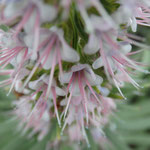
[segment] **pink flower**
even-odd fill
[[[65,119],[65,122],[62,131],[62,133],[68,123],[68,125],[70,125],[74,123],[76,123],[76,127],[79,132],[79,129],[82,133],[82,137],[86,140],[87,144],[89,144],[87,136],[85,130],[85,126],[89,127],[87,126],[93,125],[97,128],[102,132],[100,129],[106,122],[106,121],[111,113],[112,110],[115,109],[115,105],[112,100],[113,99],[106,98],[100,95],[96,94],[96,93],[93,88],[93,86],[96,86],[101,84],[103,80],[100,76],[96,75],[88,65],[83,64],[79,64],[72,67],[70,72],[66,73],[63,73],[63,76],[60,76],[60,81],[63,85],[64,84],[68,83],[66,97],[65,99],[61,101],[61,106],[65,106],[65,108],[61,116]],[[77,138],[77,140],[81,140],[81,136],[76,130],[76,134],[71,136],[72,140],[73,140]],[[67,99],[67,93],[69,93],[69,97]],[[73,134],[74,131],[68,133]],[[103,117],[106,119],[101,119]]]
[[[146,70],[142,69],[143,64],[131,59],[132,55],[142,52],[141,50],[131,52],[132,45],[142,48],[149,47],[142,43],[143,38],[135,35],[130,34],[124,29],[130,27],[134,33],[137,29],[137,25],[150,26],[150,2],[143,0],[121,0],[117,1],[121,6],[112,14],[108,14],[100,0],[63,0],[59,2],[56,1],[54,6],[47,4],[42,0],[19,0],[15,2],[3,3],[0,16],[1,23],[13,27],[6,32],[0,29],[0,75],[4,76],[8,75],[10,77],[0,83],[0,87],[11,85],[9,92],[13,89],[20,94],[19,101],[14,102],[16,109],[12,112],[21,120],[20,127],[25,127],[23,133],[32,128],[31,136],[38,133],[38,139],[41,140],[48,132],[53,117],[57,118],[60,128],[63,122],[62,131],[68,126],[68,131],[71,141],[76,141],[85,140],[88,146],[90,146],[86,132],[85,127],[94,129],[91,132],[94,139],[105,141],[103,128],[108,122],[110,116],[116,108],[116,105],[112,98],[109,97],[110,89],[108,89],[113,83],[124,98],[121,88],[125,82],[129,82],[138,89],[141,86],[131,77],[136,73],[132,71],[150,73]],[[80,21],[88,37],[88,43],[79,32],[83,28],[78,29]],[[73,34],[67,37],[69,33],[64,33],[63,29],[69,28],[69,32],[74,26]],[[79,13],[78,24],[74,23],[73,13]],[[103,79],[100,71],[106,75],[107,83],[103,83]],[[88,13],[89,8],[93,8],[97,11],[97,15],[94,13]],[[67,44],[66,37],[69,38],[71,42]],[[70,10],[73,3],[75,11]],[[97,69],[104,67],[96,74]],[[74,34],[77,30],[77,40]],[[71,45],[76,45],[76,51]],[[7,69],[9,64],[13,69]],[[72,12],[68,19],[67,18],[70,11]],[[90,59],[85,61],[84,57]],[[103,86],[108,84],[108,88]],[[48,25],[49,28],[43,28]],[[93,55],[89,57],[85,55]],[[85,62],[88,64],[80,64]],[[59,143],[56,140],[55,144]],[[122,29],[123,24],[124,30]]]
[[[131,0],[133,1],[128,0],[124,1],[125,0],[120,0],[120,2],[121,6],[119,7],[118,11],[117,11],[113,14],[113,18],[120,24],[121,23],[125,23],[126,25],[126,22],[128,26],[131,26],[133,32],[136,32],[137,30],[137,24],[145,26],[150,26],[149,15],[150,10],[149,7],[150,5],[148,1],[142,0],[144,1],[138,0]]]
[[[51,69],[49,77],[48,86],[46,95],[46,99],[47,99],[51,89],[52,83],[53,78],[56,64],[60,65],[59,66],[60,74],[63,74],[62,65],[62,60],[66,61],[67,62],[75,62],[79,61],[79,56],[76,51],[67,44],[63,37],[63,32],[62,30],[55,27],[53,27],[49,32],[49,36],[44,39],[43,40],[38,47],[37,52],[39,52],[39,57],[37,61],[32,70],[27,78],[24,83],[24,87],[26,86],[32,77],[38,67],[41,67],[47,70]]]
[[[100,56],[100,57],[96,59],[92,65],[94,69],[97,69],[101,67],[104,67],[105,72],[110,82],[114,81],[113,82],[116,86],[123,98],[124,97],[125,98],[123,94],[120,89],[120,85],[122,85],[123,84],[125,80],[122,80],[122,78],[118,78],[117,79],[116,74],[122,74],[126,79],[126,81],[131,83],[137,88],[140,87],[129,75],[129,73],[128,68],[129,68],[143,72],[148,73],[148,71],[141,68],[140,67],[138,62],[134,61],[129,58],[130,54],[131,55],[135,53],[130,52],[132,48],[132,43],[139,46],[145,46],[143,45],[138,43],[133,40],[129,39],[124,33],[125,36],[120,35],[117,30],[110,25],[104,20],[99,17],[95,16],[91,16],[91,20],[95,29],[95,31],[89,35],[89,40],[87,44],[85,45],[84,50],[85,53],[90,55],[99,52]],[[98,24],[103,24],[103,26],[98,26],[96,19],[101,21],[102,22]],[[123,41],[118,42],[118,38],[119,38]]]
[[[85,89],[86,85],[90,90],[91,92],[97,100],[98,101],[99,101],[93,89],[92,90],[92,86],[101,84],[103,80],[101,77],[95,74],[94,73],[91,68],[87,65],[77,64],[79,65],[74,66],[71,68],[71,72],[67,73],[64,73],[62,77],[60,77],[60,81],[62,84],[67,83],[68,83],[67,89],[67,93],[70,92],[70,96],[69,96],[65,112],[64,116],[66,116],[67,111],[71,100],[72,96],[78,96],[80,95],[81,100],[82,98],[82,103],[86,116],[87,124],[88,122],[88,112],[87,95]]]
[[[20,127],[23,127],[23,131],[24,133],[28,130],[32,128],[33,129],[29,136],[30,137],[37,133],[39,133],[38,139],[41,140],[42,140],[45,135],[47,134],[50,127],[49,124],[50,126],[49,120],[50,122],[49,107],[49,106],[43,102],[41,100],[37,105],[37,106],[32,109],[32,105],[34,105],[34,99],[29,99],[29,97],[21,97],[21,99],[14,102],[15,106],[16,104],[16,109],[14,110],[14,114],[21,120],[20,125]],[[24,128],[24,124],[26,124],[25,126]]]

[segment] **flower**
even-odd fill
[[[33,42],[34,48],[33,48],[35,52],[37,48],[40,36],[40,27],[42,23],[49,21],[51,21],[56,17],[57,13],[56,9],[52,6],[44,4],[42,0],[22,0],[24,1],[9,2],[6,6],[2,13],[3,13],[3,17],[1,21],[2,22],[6,24],[8,24],[17,18],[21,16],[22,18],[20,22],[15,26],[15,37],[19,35],[17,34],[20,33],[23,28],[27,34],[32,32],[32,33],[34,37],[34,44]]]
[[[41,140],[47,135],[52,122],[52,118],[56,118],[62,133],[67,133],[71,141],[78,141],[85,140],[88,146],[91,146],[85,128],[89,128],[93,138],[97,141],[101,140],[105,142],[106,138],[103,128],[109,121],[109,117],[116,108],[116,104],[114,100],[111,96],[111,88],[115,85],[123,98],[125,97],[121,90],[125,82],[129,82],[138,89],[140,86],[132,77],[136,70],[145,73],[150,73],[146,70],[142,69],[143,64],[132,59],[130,56],[142,52],[141,48],[148,48],[147,44],[143,44],[143,38],[127,32],[127,28],[131,27],[132,31],[136,33],[138,25],[149,26],[150,3],[145,0],[123,0],[108,2],[110,9],[113,7],[114,11],[107,11],[109,7],[105,7],[105,3],[98,0],[62,0],[61,2],[47,3],[42,0],[23,0],[14,2],[2,1],[0,12],[1,12],[0,19],[1,23],[9,26],[6,32],[0,28],[0,76],[9,76],[9,78],[0,82],[0,87],[10,86],[9,94],[13,90],[19,94],[19,100],[14,102],[15,106],[13,113],[21,120],[20,127],[24,127],[23,134],[31,128],[33,129],[29,137],[38,134],[38,139]],[[141,49],[137,51],[132,51],[133,44]],[[58,140],[53,143],[58,144]],[[64,131],[67,127],[67,132]]]
[[[5,24],[10,22],[19,16],[23,17],[19,24],[20,25],[17,25],[18,32],[20,31],[23,26],[25,26],[26,33],[27,32],[34,31],[29,29],[31,29],[31,26],[33,30],[33,24],[35,24],[35,26],[36,27],[40,22],[40,24],[44,22],[50,21],[54,19],[56,17],[57,13],[56,9],[52,6],[44,4],[45,3],[41,0],[21,0],[23,1],[9,2],[5,3],[5,8],[2,12],[3,14],[3,18],[1,21],[5,23]],[[35,23],[34,23],[33,21],[35,21]]]
[[[103,18],[95,16],[91,16],[91,21],[93,24],[94,29],[95,27],[95,31],[89,35],[89,39],[87,44],[86,44],[84,48],[84,52],[89,55],[97,53],[99,50],[100,57],[95,60],[92,65],[94,69],[97,69],[101,67],[104,67],[105,72],[107,76],[110,81],[112,80],[115,85],[122,96],[122,97],[126,99],[120,89],[120,87],[124,82],[125,80],[122,78],[117,78],[116,74],[122,74],[125,79],[126,77],[126,81],[131,83],[137,88],[140,87],[129,75],[129,73],[128,68],[129,68],[143,72],[148,73],[148,71],[143,69],[139,67],[138,62],[134,61],[129,58],[132,47],[131,42],[132,44],[132,40],[129,39],[119,35],[119,34],[118,30],[106,22]],[[103,26],[99,26],[99,24],[103,24]],[[120,40],[122,41],[118,41],[118,38],[122,39]],[[139,45],[141,44],[139,44],[135,42],[135,44]]]
[[[103,123],[101,119],[101,115],[106,113],[108,115],[111,108],[115,109],[115,104],[113,104],[112,100],[96,94],[92,87],[93,86],[99,85],[101,84],[103,80],[100,76],[96,75],[88,65],[84,64],[79,64],[77,65],[72,67],[70,72],[66,73],[65,72],[61,78],[60,76],[60,80],[61,84],[68,83],[67,89],[67,93],[69,92],[70,94],[68,98],[66,97],[61,103],[62,106],[66,106],[65,111],[63,111],[64,117],[65,118],[67,114],[67,117],[65,120],[64,127],[63,125],[62,132],[68,123],[70,126],[75,120],[78,125],[77,125],[82,132],[82,136],[86,139],[88,145],[89,143],[85,132],[84,125],[84,118],[86,118],[86,126],[88,126],[89,122],[95,126],[100,129]],[[102,105],[101,100],[103,100],[103,104]],[[79,139],[80,135],[77,135]],[[108,101],[108,103],[106,102],[104,101]],[[68,116],[67,113],[67,111],[68,112]]]
[[[64,73],[62,77],[60,79],[61,84],[68,83],[67,89],[67,93],[70,92],[70,97],[69,95],[68,101],[65,112],[65,116],[64,114],[65,117],[71,100],[72,96],[76,96],[80,95],[81,97],[83,106],[86,114],[87,123],[88,125],[88,116],[87,103],[87,99],[86,95],[87,95],[85,90],[85,86],[87,86],[90,90],[91,92],[97,100],[98,101],[99,101],[93,89],[92,90],[92,86],[96,85],[100,85],[102,83],[103,79],[99,76],[94,74],[94,73],[90,67],[88,65],[84,64],[79,64],[75,66],[74,65],[71,69],[71,72],[67,73]]]
[[[79,61],[79,56],[76,51],[71,48],[65,41],[63,37],[63,33],[62,30],[58,29],[54,27],[54,28],[50,30],[50,35],[46,40],[47,43],[46,44],[44,40],[40,46],[39,44],[40,50],[39,54],[40,56],[38,60],[24,83],[24,87],[26,86],[32,77],[36,70],[39,66],[40,64],[46,70],[47,70],[51,69],[49,78],[47,91],[46,98],[48,98],[48,96],[50,93],[52,82],[54,74],[55,67],[58,62],[60,71],[61,75],[63,71],[62,68],[62,63],[61,61],[63,60],[67,62],[75,62]],[[51,41],[49,42],[49,39]]]
[[[119,24],[122,23],[127,23],[128,26],[131,26],[132,31],[135,32],[137,31],[137,24],[146,26],[150,26],[149,21],[149,15],[148,15],[150,11],[149,8],[149,2],[147,1],[135,0],[129,1],[131,0],[123,1],[125,0],[120,0],[121,7],[119,8],[117,12],[116,11],[114,15],[113,13],[113,17]]]
[[[14,113],[21,121],[19,126],[20,126],[22,130],[23,127],[23,131],[24,133],[31,128],[33,128],[33,129],[29,136],[30,137],[37,133],[39,133],[38,138],[40,140],[42,140],[45,135],[47,135],[50,125],[49,123],[50,119],[49,110],[49,106],[41,101],[38,103],[36,107],[32,110],[32,106],[34,103],[34,99],[29,99],[29,97],[21,97],[18,102],[18,100],[14,102],[14,103],[16,107],[14,111]],[[24,125],[24,124],[26,124],[25,128]]]
[[[48,99],[53,100],[53,104],[55,108],[55,112],[58,122],[59,126],[61,126],[60,117],[59,119],[57,104],[56,98],[59,96],[65,96],[65,91],[57,86],[55,81],[53,78],[53,81],[50,92],[48,96],[49,97],[45,100],[46,93],[48,86],[48,79],[49,79],[47,75],[46,74],[42,75],[39,79],[32,81],[29,82],[29,88],[35,90],[35,91],[36,92],[31,95],[34,96],[40,92],[41,90],[42,94],[36,103],[38,106],[38,104],[41,100],[44,103],[48,103],[49,100],[46,100]]]
[[[3,68],[4,69],[10,64],[16,68],[10,71],[12,72],[9,72],[8,70],[7,75],[11,75],[11,79],[9,79],[3,82],[9,82],[5,85],[12,83],[10,90],[11,91],[14,85],[17,80],[21,80],[26,76],[29,74],[28,70],[24,68],[23,67],[25,63],[28,60],[29,56],[28,48],[23,44],[22,40],[22,36],[19,37],[21,38],[14,39],[13,37],[14,33],[15,32],[11,31],[7,33],[1,30],[1,37],[0,41],[1,41],[0,47],[1,45],[0,55],[0,59],[1,71],[4,72]]]

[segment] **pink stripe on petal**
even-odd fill
[[[136,22],[140,25],[141,25],[145,26],[150,27],[150,24],[142,23],[138,21]]]
[[[88,124],[88,115],[87,102],[87,98],[85,92],[84,87],[81,80],[82,80],[82,78],[81,73],[83,72],[78,72],[78,81],[79,87],[81,94],[82,95],[84,100],[83,104],[86,116],[87,126]]]
[[[22,67],[27,58],[28,50],[28,48],[26,48],[23,56],[22,55],[22,59],[17,69],[19,73],[19,71],[23,68]]]
[[[8,75],[12,74],[14,70],[12,69],[8,69],[10,70],[0,70],[0,75]]]
[[[108,77],[111,75],[112,77],[114,77],[114,73],[113,73],[112,69],[107,59],[107,57],[105,56],[104,50],[102,48],[100,52],[102,57],[102,58],[104,62],[104,68],[105,68],[105,71]],[[110,73],[108,74],[108,73]],[[109,74],[111,74],[109,75]]]
[[[90,144],[85,130],[84,125],[84,120],[83,119],[81,120],[82,132],[83,136],[85,139],[88,145],[89,148],[90,146]]]
[[[15,76],[15,77],[12,81],[12,83],[8,93],[7,94],[8,97],[11,92],[16,82],[17,78],[19,74],[19,71]]]
[[[3,87],[8,85],[11,84],[12,80],[10,79],[5,80],[0,82],[0,87]]]
[[[52,48],[55,42],[56,38],[54,37],[50,42],[45,49],[45,53],[47,53],[42,64],[41,63],[42,67],[43,67],[47,60],[49,56],[51,51],[52,51]]]
[[[42,100],[42,98],[44,94],[43,92],[40,97],[37,101],[35,105],[30,113],[27,118],[28,119],[30,119],[36,108]]]
[[[58,44],[59,41],[57,39],[57,41],[56,45],[57,43],[56,47],[58,59],[58,61],[60,73],[61,77],[63,74],[63,72],[61,59],[61,55],[59,47],[59,42]]]
[[[58,112],[56,100],[56,92],[54,87],[51,88],[53,96],[53,101],[55,109],[56,116],[58,121],[59,126],[61,127],[61,124]]]
[[[128,56],[140,53],[144,51],[145,50],[140,50],[132,52],[131,52],[126,55]]]
[[[61,131],[61,134],[63,134],[63,132],[67,124],[68,120],[69,119],[66,119]]]
[[[19,31],[20,32],[24,25],[30,17],[34,9],[34,8],[33,4],[32,6],[29,7],[31,8],[28,8],[23,18],[19,24],[17,25],[16,30],[15,36],[18,35]]]
[[[69,91],[69,89],[73,80],[75,75],[73,74],[75,73],[73,73],[68,85],[67,88],[66,97]]]
[[[4,69],[11,61],[15,57],[16,54],[18,54],[18,52],[12,55],[10,57],[5,60],[3,62],[0,63],[0,65],[3,65],[3,66],[1,67],[1,69]],[[3,64],[4,64],[4,65]]]
[[[37,52],[47,44],[51,39],[51,37],[48,37],[46,40],[42,41],[42,44],[41,42],[37,49]]]
[[[47,57],[47,51],[49,51],[49,47],[47,47],[45,51],[43,53],[40,58],[35,65],[27,79],[26,79],[24,83],[23,88],[27,85],[30,80],[38,67],[40,64],[42,60],[46,55]]]
[[[22,60],[20,64],[19,65],[18,69],[17,70],[17,75],[16,73],[14,80],[13,78],[12,84],[9,91],[7,95],[9,95],[13,88],[19,75],[20,71],[21,71],[24,60],[26,58],[28,51],[28,49],[26,49]]]
[[[119,48],[118,44],[111,39],[107,34],[103,34],[104,39],[105,37],[106,42],[108,42],[112,47],[113,45],[113,48],[118,50]]]
[[[117,81],[116,81],[114,73],[108,61],[107,60],[107,59],[104,53],[103,49],[101,49],[101,54],[104,61],[104,65],[106,62],[106,67],[108,70],[108,71],[112,77],[113,80],[118,90],[123,98],[126,99],[121,90],[119,86]]]
[[[11,25],[13,21],[17,19],[18,16],[19,18],[20,14],[18,14],[8,19],[5,19],[5,18],[2,20],[1,21],[2,24]]]
[[[128,33],[126,33],[126,37],[127,36],[130,38],[135,39],[133,40],[145,41],[145,38],[144,37],[140,37],[140,36]]]
[[[19,53],[20,50],[22,50],[22,48],[20,49],[16,49],[12,51],[10,51],[6,53],[1,54],[0,56],[1,56],[0,60],[2,60],[7,57],[15,54]]]
[[[4,87],[11,84],[12,81],[10,81],[8,82],[1,85],[0,84],[0,88],[3,87]]]
[[[33,93],[32,94],[30,97],[32,97],[38,93],[39,92],[40,92],[43,87],[42,85],[39,89],[38,89]]]
[[[46,109],[47,103],[46,101],[42,102],[45,104],[42,104],[42,108],[40,113],[39,120],[40,120],[44,113]]]
[[[124,65],[124,61],[123,63],[120,59],[113,56],[111,57],[113,58],[118,62],[123,65]]]
[[[40,14],[38,9],[37,11],[38,7],[36,10],[37,12],[36,16],[35,25],[34,38],[33,49],[33,53],[36,53],[37,51],[40,38]]]
[[[84,76],[84,79],[90,90],[99,104],[100,104],[100,101],[96,95],[90,84],[86,78]]]
[[[50,93],[51,88],[53,79],[54,71],[55,71],[56,59],[56,52],[54,52],[54,58],[53,58],[51,71],[49,79],[48,87],[46,95],[46,100],[47,100]]]
[[[75,83],[74,82],[71,90],[70,93],[68,100],[67,105],[65,109],[64,115],[64,119],[65,119],[69,106],[69,105],[71,101],[72,95],[75,87]]]
[[[127,99],[123,94],[118,84],[118,83],[114,77],[113,80],[119,92],[124,99]]]
[[[132,85],[138,89],[140,86],[130,77],[120,65],[116,63],[121,72],[126,76],[129,82],[131,82]]]

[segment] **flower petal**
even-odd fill
[[[93,68],[96,69],[97,69],[103,66],[103,62],[102,57],[98,57],[100,58],[96,59],[92,65]]]
[[[72,48],[68,45],[67,44],[64,40],[64,42],[62,44],[61,56],[64,61],[71,62],[78,62],[80,58],[77,52]]]
[[[100,44],[98,39],[95,34],[91,34],[89,38],[88,42],[85,46],[84,48],[84,52],[87,54],[93,54],[97,52],[100,48]]]
[[[87,73],[85,73],[86,78],[89,82],[91,86],[99,85],[103,82],[103,78],[98,75],[95,74],[95,77],[97,78],[92,78],[91,74]]]
[[[69,82],[72,76],[72,72],[64,72],[60,77],[59,75],[59,80],[62,84],[66,83],[70,83]]]
[[[66,94],[64,90],[56,86],[55,88],[56,90],[56,94],[59,96],[65,96]]]
[[[27,1],[21,1],[13,2],[9,2],[4,6],[6,6],[4,10],[4,15],[6,18],[10,18],[15,16],[19,14],[23,14],[21,12],[27,5],[29,0],[25,0]]]
[[[121,49],[124,54],[128,54],[132,49],[131,43],[130,45],[128,42],[119,42],[120,46],[121,44]]]
[[[81,71],[82,70],[88,66],[87,64],[79,64],[72,66],[71,71],[74,72]]]
[[[52,67],[53,58],[54,58],[54,50],[53,50],[48,54],[48,57],[45,63],[44,63],[45,57],[41,60],[41,63],[43,65],[43,67],[45,70],[49,70]],[[56,60],[56,65],[59,62]],[[43,53],[43,52],[41,54]],[[47,56],[46,57],[47,57]],[[44,63],[44,64],[43,63]]]
[[[80,96],[81,94],[80,89],[78,83],[78,82],[73,83],[75,84],[74,87],[73,94],[71,95],[76,96]],[[69,87],[69,92],[71,92],[72,86],[72,84],[70,88]]]
[[[54,32],[58,35],[59,39],[60,40],[62,45],[62,49],[60,50],[61,56],[64,61],[71,62],[78,62],[80,58],[78,54],[73,48],[68,45],[64,39],[63,34],[64,36],[64,34],[63,30],[57,28],[57,27],[53,27],[49,30],[53,32]]]
[[[47,5],[40,1],[38,1],[38,6],[40,10],[41,20],[42,22],[46,22],[51,21],[57,16],[57,12],[56,8],[52,7],[51,5]]]

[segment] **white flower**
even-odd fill
[[[38,140],[42,140],[43,139],[45,135],[47,135],[50,125],[49,121],[50,121],[49,111],[49,107],[47,105],[47,107],[43,112],[43,107],[46,107],[42,103],[32,109],[32,100],[29,99],[29,97],[22,97],[22,98],[14,102],[16,109],[14,111],[14,115],[15,113],[20,120],[21,120],[20,125],[21,127],[25,122],[26,124],[26,125],[23,129],[23,130],[21,129],[24,133],[30,129],[32,128],[33,129],[31,133],[30,132],[29,137],[33,136],[35,134],[39,133],[38,138]]]
[[[103,80],[100,76],[96,75],[90,67],[91,66],[89,66],[86,64],[78,64],[74,66],[73,65],[70,72],[66,72],[65,74],[65,71],[61,77],[60,75],[60,79],[59,77],[61,83],[63,84],[65,83],[69,83],[69,82],[71,79],[74,73],[79,73],[77,72],[83,71],[85,76],[89,82],[91,86],[98,85],[100,85],[103,81]],[[76,88],[74,89],[79,89],[79,88],[75,86]]]
[[[32,3],[35,5],[36,5],[36,7],[32,14],[31,15],[29,19],[24,26],[25,31],[28,33],[32,32],[33,30],[34,32],[34,28],[36,25],[36,23],[35,25],[37,17],[39,17],[40,14],[40,16],[39,20],[40,24],[44,22],[52,21],[57,15],[57,9],[52,6],[44,4],[43,1],[36,1]]]

